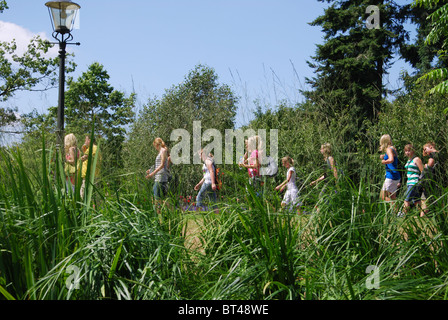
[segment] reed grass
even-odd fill
[[[55,149],[47,150],[43,143],[35,166],[25,166],[20,149],[1,150],[0,173],[2,184],[0,188],[0,296],[4,299],[88,299],[92,300],[105,299],[195,299],[296,300],[447,299],[448,277],[446,191],[432,204],[430,215],[420,218],[416,209],[403,218],[397,218],[390,205],[379,200],[378,187],[367,177],[355,182],[346,177],[326,188],[326,192],[320,196],[320,188],[302,188],[301,193],[305,214],[299,215],[280,209],[281,196],[266,190],[264,199],[257,197],[253,189],[242,180],[235,184],[241,186],[226,194],[226,198],[219,205],[219,211],[185,212],[179,208],[177,195],[172,196],[158,215],[150,200],[151,182],[135,177],[135,182],[117,190],[96,186],[90,173],[86,199],[78,197],[80,178],[73,194],[66,186],[61,160]],[[372,288],[372,273],[367,272],[369,267],[378,271],[378,282]],[[227,179],[239,179],[237,170],[234,178],[230,173]],[[93,173],[95,161],[88,161],[93,165],[87,172]],[[403,199],[399,198],[396,205],[401,205]]]

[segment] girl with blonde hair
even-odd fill
[[[253,136],[248,138],[247,143],[247,164],[244,165],[248,170],[249,177],[253,178],[254,177],[259,176],[259,172],[261,164],[260,165],[259,156],[260,158],[259,149],[259,137],[257,136]]]
[[[398,170],[398,155],[396,150],[392,143],[391,135],[385,134],[380,139],[380,151],[385,153],[380,155],[381,164],[385,165],[386,173],[384,182],[381,191],[381,199],[384,201],[392,201],[396,199],[396,194],[399,187],[400,186],[401,176],[400,172]]]
[[[215,169],[215,163],[213,157],[211,153],[207,156],[205,151],[202,149],[198,152],[203,164],[202,169],[203,173],[203,177],[200,181],[194,188],[195,191],[199,191],[196,198],[196,206],[201,210],[205,208],[203,204],[203,197],[208,196],[209,200],[213,202],[213,207],[216,213],[218,213],[218,210],[216,206],[217,199],[217,195],[216,193],[217,189],[217,185]]]
[[[153,142],[153,146],[158,152],[158,154],[155,161],[155,165],[152,173],[150,168],[146,172],[146,178],[149,179],[154,177],[155,181],[154,183],[153,190],[155,200],[157,208],[157,213],[160,213],[159,207],[162,200],[166,197],[168,190],[168,170],[169,160],[168,156],[169,152],[168,148],[165,143],[161,138],[156,138]]]
[[[262,195],[260,174],[261,162],[262,151],[260,149],[262,146],[261,140],[259,136],[252,136],[248,138],[247,145],[247,164],[245,162],[241,165],[248,169],[249,180],[249,184],[253,186],[254,190],[258,197]]]
[[[282,183],[274,189],[281,192],[286,188],[287,190],[285,194],[281,204],[283,208],[287,206],[289,207],[289,210],[293,210],[301,205],[298,195],[299,191],[296,182],[296,174],[294,166],[294,160],[290,156],[286,156],[282,158],[282,165],[287,169],[286,178]]]
[[[64,169],[67,178],[67,182],[69,181],[73,191],[75,187],[77,171],[79,170],[80,156],[80,151],[77,146],[77,141],[76,136],[72,133],[66,135],[64,139],[65,161],[65,165]]]
[[[323,175],[321,176],[317,179],[311,182],[310,185],[312,186],[316,184],[321,181],[325,180],[330,176],[330,172],[331,172],[336,180],[338,179],[338,174],[336,166],[336,163],[332,155],[331,143],[325,143],[320,146],[321,147],[320,151],[323,156],[326,163],[326,169]]]

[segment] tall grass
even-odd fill
[[[80,178],[73,193],[67,188],[60,158],[55,158],[56,150],[46,150],[44,144],[34,166],[25,166],[20,150],[2,150],[0,164],[0,269],[0,295],[5,299],[301,299],[317,300],[332,299],[446,299],[448,286],[447,223],[445,202],[447,190],[432,206],[430,215],[420,219],[417,211],[410,211],[405,218],[397,218],[390,204],[379,201],[378,186],[366,175],[358,182],[351,181],[347,175],[329,185],[320,197],[320,188],[302,188],[301,193],[305,214],[299,215],[280,209],[280,197],[266,188],[264,198],[259,198],[237,173],[226,177],[231,180],[236,179],[235,187],[219,205],[219,211],[184,212],[177,205],[178,199],[176,194],[161,209],[159,216],[150,201],[151,183],[136,174],[134,182],[116,191],[98,187],[88,179],[88,196],[84,199],[78,197]],[[376,270],[376,279],[369,270]],[[403,202],[400,196],[397,207]]]

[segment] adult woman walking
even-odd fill
[[[156,138],[153,142],[153,146],[158,152],[155,162],[154,170],[151,173],[151,169],[146,171],[146,178],[149,179],[154,177],[155,180],[153,188],[153,192],[157,211],[160,215],[160,205],[163,200],[166,196],[168,191],[168,155],[169,151],[164,141],[160,138]]]

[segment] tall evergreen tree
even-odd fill
[[[331,4],[323,13],[310,24],[321,27],[324,34],[324,43],[317,46],[316,54],[313,58],[314,62],[307,62],[315,70],[316,76],[311,79],[307,78],[306,82],[311,86],[311,90],[302,92],[312,102],[315,110],[325,118],[336,118],[344,115],[350,120],[352,128],[352,134],[362,128],[365,120],[374,120],[381,107],[382,100],[388,93],[383,82],[383,78],[391,66],[393,57],[402,43],[409,39],[408,32],[402,27],[406,17],[401,7],[393,1],[383,0],[317,0]],[[367,12],[367,8],[372,5],[376,6],[379,10],[377,19],[378,26],[366,25],[373,13]]]

